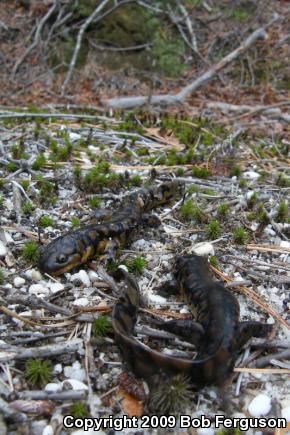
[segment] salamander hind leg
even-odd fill
[[[189,319],[175,319],[177,320],[172,320],[164,322],[160,326],[162,329],[172,333],[178,335],[192,343],[198,346],[203,337],[205,332],[203,327],[200,324]]]
[[[255,321],[247,321],[245,322],[241,322],[239,325],[239,347],[242,347],[249,339],[253,337],[260,338],[266,337],[273,329],[273,325],[270,325]]]

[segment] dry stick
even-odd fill
[[[89,115],[74,114],[60,113],[32,113],[28,112],[24,113],[10,112],[12,113],[6,113],[0,114],[0,119],[19,118],[53,118],[58,119],[56,118],[67,119],[80,119],[97,120],[99,116]]]
[[[275,246],[274,244],[273,246],[269,245],[262,245],[248,244],[247,246],[246,244],[246,249],[251,250],[255,250],[263,252],[267,252],[282,253],[282,254],[285,253],[285,254],[290,253],[290,248]]]
[[[78,338],[73,340],[64,342],[54,343],[53,344],[44,346],[27,348],[23,348],[16,346],[8,346],[0,345],[0,362],[9,362],[12,360],[35,358],[52,357],[66,353],[74,353],[80,351],[83,347],[83,340]]]
[[[260,368],[262,368],[266,366],[274,359],[280,360],[281,359],[290,359],[290,350],[288,349],[283,351],[265,356],[258,359],[251,363],[251,367]]]
[[[48,20],[50,17],[59,6],[59,0],[55,0],[53,4],[41,20],[37,28],[34,39],[33,43],[27,48],[22,57],[19,58],[15,64],[12,70],[12,78],[14,78],[17,71],[22,62],[23,62],[28,55],[39,43],[41,32],[45,24]]]
[[[110,0],[103,0],[103,2],[97,6],[93,12],[86,20],[80,28],[79,32],[77,36],[77,40],[73,55],[71,59],[67,75],[61,88],[61,95],[63,96],[66,88],[68,84],[71,79],[72,75],[77,59],[77,57],[81,47],[83,37],[85,32],[92,22],[96,23],[115,10],[121,6],[125,4],[133,2],[133,0],[125,0],[115,4],[114,6],[98,17],[97,16],[100,11],[108,4]]]
[[[290,329],[290,324],[278,313],[271,307],[264,303],[254,291],[243,286],[240,286],[239,289],[246,295],[256,303],[256,304],[270,315],[278,320],[278,321],[289,329]],[[232,279],[214,267],[212,265],[211,268],[216,274],[227,282],[233,281],[232,280]]]
[[[150,105],[160,105],[158,104],[167,105],[181,103],[193,92],[217,75],[218,72],[224,68],[248,49],[259,39],[266,39],[267,35],[265,28],[273,24],[279,17],[275,17],[264,27],[262,27],[253,32],[239,47],[229,54],[198,78],[183,88],[176,94],[154,95],[150,97]],[[144,105],[148,103],[148,97],[140,96],[135,97],[125,97],[108,99],[103,101],[103,105],[113,108],[130,108]]]
[[[38,391],[26,391],[18,392],[17,395],[17,399],[24,400],[54,400],[58,401],[75,400],[80,400],[85,399],[87,395],[87,391],[83,390],[76,391],[70,390],[72,391],[64,391],[56,393],[52,392]]]

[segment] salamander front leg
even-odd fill
[[[162,329],[172,333],[180,336],[194,345],[198,346],[204,335],[204,329],[200,323],[195,322],[190,319],[175,319],[177,320],[172,320],[164,322],[160,326]]]
[[[120,246],[120,245],[119,241],[115,239],[112,239],[108,241],[105,248],[104,253],[106,256],[108,261],[115,261],[116,257],[116,253]]]
[[[179,287],[177,281],[173,280],[163,283],[159,288],[158,287],[157,293],[161,296],[167,297],[178,293],[178,289]]]
[[[254,321],[247,321],[245,322],[241,322],[239,326],[239,347],[240,347],[244,346],[249,339],[253,337],[260,338],[266,337],[273,329],[273,325],[264,324],[260,322]]]

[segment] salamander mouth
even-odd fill
[[[44,258],[45,259],[40,259],[39,263],[39,267],[41,271],[50,275],[57,276],[58,276],[64,273],[68,272],[75,267],[81,264],[81,257],[79,254],[75,254],[75,255],[70,257],[70,258],[66,263],[62,264],[58,264],[54,261],[50,261]]]

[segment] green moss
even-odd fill
[[[219,268],[219,263],[217,257],[213,255],[212,254],[209,258],[209,262],[213,267],[218,268]]]
[[[133,186],[136,187],[140,187],[142,184],[142,179],[139,175],[136,175],[132,176],[129,180],[128,185],[133,187]]]
[[[39,225],[44,228],[48,227],[52,227],[54,225],[54,221],[53,220],[50,216],[46,215],[44,215],[39,218]]]
[[[37,243],[34,241],[27,241],[22,248],[21,255],[24,261],[28,263],[33,263],[33,264],[37,263],[39,256],[39,249]]]
[[[70,221],[73,228],[80,226],[80,221],[77,217],[73,216]]]
[[[228,215],[230,208],[229,204],[225,203],[222,203],[218,205],[217,212],[219,217],[223,219]]]
[[[96,197],[90,197],[88,201],[89,205],[93,208],[99,208],[101,203],[101,202],[100,198]]]
[[[256,192],[254,192],[247,200],[247,208],[250,209],[255,208],[253,207],[257,204],[258,196]]]
[[[241,169],[240,167],[236,165],[236,166],[233,167],[230,171],[230,176],[233,176],[240,177],[241,173]]]
[[[142,275],[144,271],[144,270],[147,266],[148,263],[147,263],[146,259],[140,256],[136,256],[136,257],[125,262],[125,263],[128,268],[129,272],[133,273],[137,275]]]
[[[84,184],[90,189],[96,189],[100,190],[104,187],[112,187],[118,184],[119,176],[115,173],[110,171],[110,164],[107,162],[100,162],[86,173],[83,179]]]
[[[257,210],[256,214],[256,218],[257,222],[261,223],[262,224],[267,224],[269,223],[269,219],[266,211],[263,205],[263,204],[260,203]]]
[[[221,234],[220,222],[217,220],[213,220],[209,222],[209,223],[206,227],[206,231],[207,237],[211,239],[212,240],[217,239]]]
[[[276,221],[279,222],[284,223],[288,221],[289,219],[289,209],[286,203],[286,202],[283,201],[279,203],[278,210],[276,218]]]
[[[34,204],[28,201],[26,202],[24,202],[21,208],[23,214],[27,216],[29,216],[33,213],[35,206],[34,208]]]
[[[249,235],[247,230],[246,229],[241,227],[238,227],[234,229],[233,234],[234,242],[238,244],[246,244],[249,239]]]
[[[4,204],[4,200],[2,195],[0,195],[0,208],[2,208]]]
[[[247,187],[247,183],[246,179],[241,178],[239,181],[239,187],[241,188],[245,188]]]
[[[88,409],[86,404],[82,402],[79,401],[72,404],[69,410],[69,415],[72,415],[75,419],[80,418],[82,419],[88,417],[89,415]]]
[[[203,223],[207,221],[207,217],[203,210],[195,203],[190,199],[188,199],[182,204],[180,208],[180,212],[182,216],[185,220],[194,220],[198,223]]]
[[[192,174],[194,177],[201,178],[207,178],[209,176],[209,172],[207,168],[203,167],[200,167],[196,166],[192,168]]]
[[[276,180],[276,182],[277,186],[282,187],[290,187],[290,177],[286,177],[284,174],[280,173],[279,174]]]
[[[146,147],[139,147],[141,148],[137,148],[135,151],[137,155],[141,157],[149,154],[149,149]]]
[[[6,167],[8,171],[13,173],[13,172],[17,171],[18,167],[16,163],[12,162],[8,162],[7,166]]]
[[[25,379],[29,382],[34,386],[39,385],[37,386],[42,386],[46,384],[51,380],[53,376],[53,372],[51,363],[47,360],[35,359],[30,359],[26,362],[25,371]]]
[[[180,177],[184,176],[185,170],[186,169],[179,167],[181,168],[177,168],[176,172],[176,176],[179,177]]]
[[[0,190],[2,190],[3,189],[5,185],[5,181],[2,179],[0,179]]]
[[[55,191],[55,187],[53,183],[40,177],[38,177],[37,186],[38,184],[39,190],[39,200],[41,204],[54,204],[56,200]]]
[[[4,269],[0,269],[0,284],[1,286],[4,282],[5,278],[5,274],[3,270]]]
[[[28,180],[22,180],[21,182],[20,180],[20,185],[22,186],[25,191],[26,191],[28,190],[30,185],[30,181]]]
[[[96,337],[103,337],[109,334],[112,330],[112,325],[110,321],[106,315],[101,315],[93,321],[92,328],[93,336]]]
[[[42,168],[46,163],[46,159],[43,153],[39,153],[41,154],[38,154],[35,160],[32,165],[32,169],[34,170],[38,170]]]

